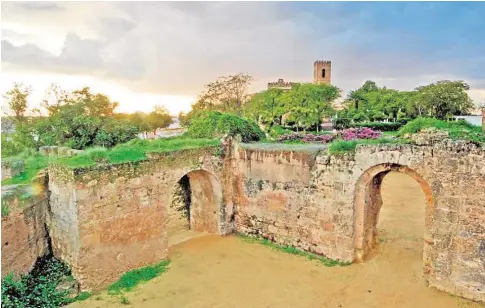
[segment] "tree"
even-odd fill
[[[134,138],[139,130],[136,126],[126,123],[120,124],[115,122],[115,115],[114,111],[118,104],[110,101],[108,97],[99,93],[94,94],[87,87],[68,93],[54,86],[50,88],[51,100],[44,100],[43,107],[47,109],[49,115],[39,120],[34,126],[34,131],[39,137],[38,145],[58,145],[67,146],[76,149],[82,149],[91,146],[105,146],[109,147],[121,142],[125,142]]]
[[[205,86],[206,88],[205,92],[200,95],[199,101],[205,108],[210,107],[207,109],[233,113],[239,115],[241,114],[243,104],[247,102],[249,97],[247,91],[252,80],[251,76],[240,73],[238,74],[225,77],[219,77],[216,81],[212,82]]]
[[[54,114],[58,111],[59,107],[65,104],[69,101],[70,97],[70,93],[62,89],[56,84],[52,83],[48,87],[45,92],[44,99],[40,105],[47,111],[48,115]]]
[[[26,87],[20,83],[14,83],[13,88],[7,92],[4,96],[5,99],[8,103],[9,108],[14,114],[14,118],[18,124],[25,119],[25,113],[27,109],[27,99],[31,92],[31,87]]]
[[[153,110],[149,115],[148,113],[147,121],[150,128],[155,133],[158,128],[164,128],[168,126],[172,123],[172,119],[168,112],[164,107],[160,105],[156,105]]]
[[[420,116],[425,116],[434,117],[440,119],[447,119],[454,115],[460,115],[467,114],[472,110],[474,106],[466,91],[469,90],[469,85],[462,81],[454,81],[444,80],[429,85],[416,88],[416,94],[412,99],[409,105],[411,110],[418,114]]]
[[[268,123],[269,125],[268,131],[272,126],[276,121],[281,125],[281,118],[287,111],[284,104],[284,100],[282,98],[283,90],[274,88],[264,91],[260,92],[254,95],[244,108],[244,114],[259,123]]]
[[[332,101],[339,97],[339,89],[331,85],[325,84],[318,84],[304,83],[304,84],[295,84],[292,89],[282,95],[285,108],[289,113],[289,120],[293,121],[297,123],[297,130],[300,125],[305,129],[317,125],[317,130],[323,116],[328,116],[333,113],[333,109],[331,105]]]

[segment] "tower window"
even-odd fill
[[[325,73],[326,75],[325,69],[322,69],[322,78],[325,78]]]

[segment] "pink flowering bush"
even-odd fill
[[[343,130],[333,134],[327,134],[317,135],[301,133],[292,133],[283,135],[279,137],[278,142],[291,141],[299,141],[309,143],[322,143],[324,144],[329,143],[337,139],[342,139],[345,141],[357,140],[362,139],[378,139],[382,137],[382,133],[378,131],[365,127],[359,128],[351,128]]]
[[[362,127],[360,128],[352,128],[346,129],[341,132],[342,138],[346,141],[362,139],[376,139],[380,138],[383,134],[379,131],[376,131],[366,127]]]

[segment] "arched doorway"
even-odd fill
[[[169,246],[182,242],[203,233],[220,234],[222,220],[224,219],[222,203],[222,188],[217,178],[210,172],[202,169],[190,171],[180,178],[174,186],[171,196],[168,208],[167,230]]]
[[[360,177],[357,183],[354,202],[354,242],[355,252],[354,261],[361,262],[371,256],[377,246],[378,240],[378,228],[379,216],[383,202],[381,191],[384,178],[391,172],[397,172],[405,174],[414,179],[419,185],[424,195],[424,218],[422,222],[424,225],[424,232],[421,236],[424,240],[423,255],[424,265],[423,269],[426,279],[428,259],[427,258],[429,250],[428,244],[431,236],[430,231],[430,226],[434,201],[433,195],[429,184],[416,172],[408,167],[395,164],[382,164],[370,168]],[[393,223],[406,223],[406,217],[399,217],[399,222],[394,221]]]

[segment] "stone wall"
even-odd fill
[[[82,150],[78,150],[66,147],[54,146],[44,146],[39,148],[39,150],[40,154],[48,156],[63,157],[67,157],[74,156],[78,154],[83,152]]]
[[[380,205],[380,181],[387,172],[394,170],[407,173],[420,183],[427,198],[426,221],[426,232],[424,236],[424,272],[430,285],[442,290],[476,300],[485,301],[485,149],[466,143],[446,140],[437,144],[419,145],[388,145],[360,146],[354,155],[329,156],[326,151],[308,153],[237,148],[235,152],[237,169],[235,176],[236,197],[235,230],[246,234],[256,234],[283,244],[287,244],[343,261],[361,261],[375,245],[376,227]]]
[[[335,156],[320,147],[280,147],[276,151],[258,144],[248,146],[225,139],[221,148],[194,149],[168,153],[150,154],[147,161],[73,169],[57,165],[49,167],[50,202],[47,219],[54,254],[68,263],[83,290],[100,289],[115,281],[126,271],[158,262],[167,257],[169,225],[174,192],[180,179],[187,175],[191,192],[190,229],[224,235],[234,231],[261,236],[282,244],[286,244],[343,261],[361,262],[376,244],[378,216],[381,204],[380,187],[383,177],[392,170],[411,175],[421,186],[426,196],[426,218],[424,240],[423,272],[430,285],[450,293],[485,302],[485,149],[469,143],[449,141],[445,136],[413,137],[414,144],[359,146],[355,153]]]
[[[167,233],[167,220],[172,193],[178,182],[184,175],[188,175],[192,192],[192,202],[191,215],[195,218],[191,223],[196,230],[224,234],[232,231],[230,224],[226,223],[226,212],[222,193],[224,182],[219,182],[224,176],[222,159],[214,155],[217,149],[198,149],[161,154],[151,154],[148,161],[102,166],[74,170],[59,166],[52,166],[49,170],[50,175],[52,223],[52,243],[55,253],[70,265],[74,275],[81,285],[81,289],[100,289],[116,280],[126,271],[159,262],[167,257],[168,250]],[[214,193],[217,188],[220,193]],[[203,197],[204,201],[198,200]]]
[[[24,171],[24,164],[23,160],[13,159],[15,160],[9,159],[11,160],[2,160],[1,165],[1,179],[2,181],[8,179],[9,179],[18,175]]]
[[[38,258],[48,253],[49,249],[48,237],[46,225],[46,213],[48,202],[47,190],[45,188],[44,178],[45,174],[41,174],[38,178],[34,187],[20,187],[2,194],[2,207],[8,208],[8,213],[2,212],[2,260],[1,265],[2,271],[2,278],[11,272],[17,275],[28,273],[35,263]]]

